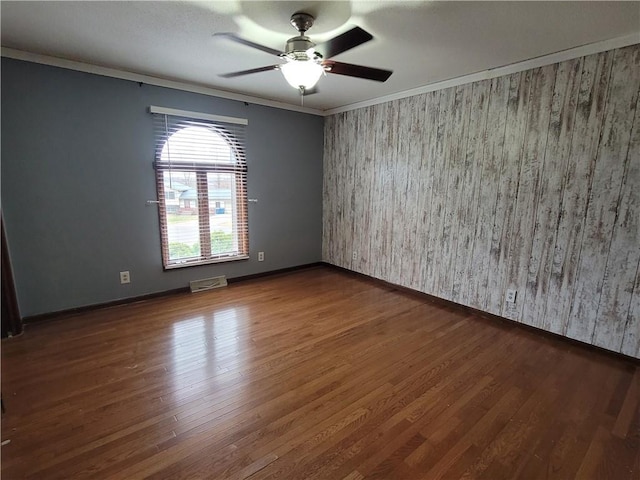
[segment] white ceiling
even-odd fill
[[[503,2],[357,1],[229,1],[135,2],[23,2],[1,1],[0,6],[2,55],[25,59],[22,51],[38,55],[27,57],[54,64],[52,57],[179,82],[193,86],[244,95],[288,105],[297,110],[301,102],[296,90],[289,86],[277,70],[224,80],[219,74],[280,63],[278,57],[212,35],[216,32],[234,32],[251,41],[282,50],[287,39],[297,34],[288,21],[292,13],[303,10],[316,16],[316,22],[308,34],[317,44],[357,25],[372,33],[374,40],[334,57],[339,61],[393,70],[393,74],[386,84],[337,75],[328,75],[319,81],[319,93],[304,98],[304,110],[319,113],[395,95],[430,84],[508,65],[590,44],[624,38],[625,44],[640,42],[640,2]]]

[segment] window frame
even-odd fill
[[[158,207],[163,268],[166,270],[249,259],[248,205],[246,147],[244,127],[248,124],[247,120],[151,106],[150,113],[160,115],[155,119],[165,121],[164,132],[157,125],[155,134],[156,142],[153,165],[156,173],[156,186],[158,197]],[[198,213],[198,227],[200,247],[200,255],[188,258],[170,260],[165,187],[165,172],[170,174],[177,171],[192,172],[196,175],[196,185]],[[175,133],[190,127],[204,127],[219,135],[233,151],[234,162],[219,162],[199,161],[181,162],[163,161],[161,157],[164,146]],[[208,178],[209,173],[231,174],[235,188],[232,188],[232,212],[234,216],[234,241],[238,243],[236,253],[212,254],[211,249],[211,232],[209,223],[210,205]]]

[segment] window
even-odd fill
[[[180,111],[151,106],[150,111],[154,114],[156,145],[155,164],[159,209],[163,264],[166,269],[248,258],[247,179],[244,133],[246,120]]]

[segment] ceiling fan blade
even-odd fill
[[[247,70],[232,72],[224,74],[220,74],[219,76],[225,78],[232,78],[240,76],[246,75],[279,69],[279,65],[272,65],[270,66],[266,66]]]
[[[325,59],[328,59],[371,40],[373,36],[358,26],[316,46],[315,49],[323,55]]]
[[[279,56],[282,52],[250,41],[242,38],[233,33],[229,32],[223,32],[219,33],[215,33],[214,36],[219,36],[227,38],[237,43],[251,47],[273,55]]]
[[[393,72],[392,71],[357,65],[347,63],[337,62],[330,60],[322,61],[322,64],[327,72],[330,73],[367,79],[381,82],[385,82],[390,77]]]

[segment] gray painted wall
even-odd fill
[[[322,167],[323,117],[309,115],[137,83],[2,58],[2,151],[2,206],[22,316],[31,316],[188,286],[190,280],[223,274],[230,278],[321,261],[322,215]],[[250,260],[167,271],[162,270],[157,207],[145,205],[146,200],[156,198],[153,158],[153,131],[149,105],[248,118],[248,197],[260,200],[249,205]],[[132,282],[128,286],[119,284],[119,270],[130,270]],[[265,261],[257,263],[257,251],[265,251]]]
[[[323,259],[327,262],[640,359],[640,44],[524,72],[429,93],[331,116],[325,121]],[[518,290],[516,304],[505,303],[505,289]]]

